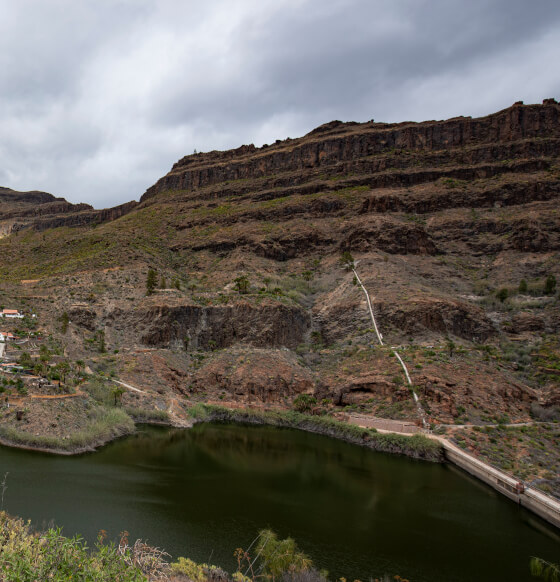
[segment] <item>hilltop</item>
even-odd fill
[[[391,350],[378,346],[361,290],[339,259],[349,252],[368,291],[386,344],[399,347],[431,425],[501,425],[483,430],[463,429],[456,441],[525,478],[544,478],[553,489],[560,462],[529,443],[557,437],[554,425],[530,426],[516,438],[501,433],[501,451],[491,443],[505,423],[560,419],[560,309],[557,288],[560,242],[560,105],[549,98],[540,105],[518,104],[486,117],[389,124],[329,122],[304,136],[258,147],[247,145],[225,152],[198,153],[182,158],[137,201],[104,211],[73,204],[41,192],[0,191],[0,268],[3,305],[36,311],[40,325],[65,358],[84,361],[93,379],[118,379],[144,392],[126,391],[122,401],[129,407],[166,410],[175,422],[186,422],[188,405],[199,401],[287,408],[300,393],[314,398],[314,412],[347,413],[418,422],[417,410]],[[155,292],[146,295],[148,270],[157,272]]]

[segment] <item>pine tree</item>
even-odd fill
[[[146,283],[146,295],[149,295],[153,294],[155,289],[157,285],[157,274],[155,270],[150,268],[148,272]]]
[[[544,294],[548,295],[554,295],[554,294],[556,290],[556,279],[554,275],[550,274],[547,278],[545,282]]]

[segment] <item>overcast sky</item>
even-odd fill
[[[0,0],[0,185],[19,190],[41,189],[75,202],[87,202],[101,208],[137,199],[182,156],[197,150],[227,149],[248,143],[259,145],[288,137],[297,137],[332,119],[390,121],[442,119],[459,115],[484,116],[521,100],[532,104],[548,97],[560,98],[560,1],[554,0],[112,0]]]

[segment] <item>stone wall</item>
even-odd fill
[[[508,475],[475,458],[442,439],[441,441],[444,447],[447,460],[488,484],[493,488],[515,502],[533,512],[555,526],[560,528],[560,502],[551,497],[533,489],[525,489],[522,493],[518,488],[519,482]]]

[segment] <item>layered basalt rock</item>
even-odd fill
[[[303,341],[310,327],[310,318],[308,313],[301,308],[270,301],[257,305],[242,301],[229,305],[219,305],[205,306],[173,302],[141,307],[130,312],[117,309],[110,312],[106,318],[106,323],[109,327],[134,329],[138,338],[144,345],[156,347],[183,347],[188,350],[202,349],[207,350],[226,348],[239,343],[262,347],[281,347],[294,348]]]
[[[489,144],[560,138],[559,124],[560,108],[554,100],[546,100],[542,106],[516,104],[512,107],[486,117],[476,119],[461,117],[443,121],[390,124],[368,122],[363,124],[334,122],[311,132],[303,138],[281,141],[273,145],[260,148],[250,145],[225,152],[214,152],[194,154],[178,161],[167,175],[146,191],[141,201],[145,202],[160,192],[168,190],[192,190],[227,181],[254,179],[280,172],[305,172],[311,169],[324,169],[349,162],[354,165],[361,159],[384,154],[393,150],[405,150],[409,152],[427,152],[484,146]],[[495,160],[496,156],[487,148],[481,157],[486,160]],[[422,181],[433,181],[434,175],[422,178]],[[521,148],[524,154],[533,148]],[[468,163],[473,164],[472,157]]]
[[[29,228],[40,231],[60,227],[79,227],[102,223],[114,220],[128,213],[136,207],[137,203],[133,201],[113,208],[95,210],[91,205],[82,203],[72,204],[64,199],[45,192],[36,191],[22,192],[15,191],[8,188],[0,188],[0,235],[6,236],[14,232]]]

